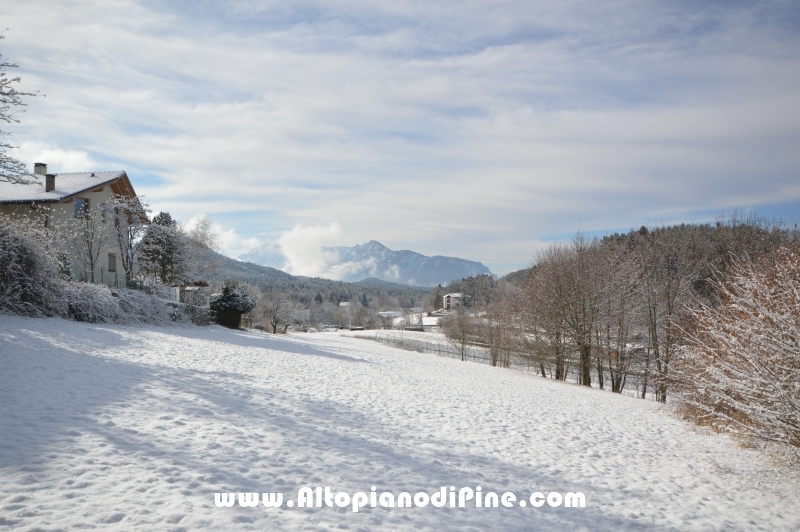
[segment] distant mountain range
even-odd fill
[[[321,251],[330,258],[327,268],[320,276],[331,277],[349,282],[356,282],[371,278],[411,286],[434,286],[439,283],[446,284],[453,280],[481,274],[491,274],[490,270],[481,263],[453,257],[437,256],[430,257],[408,250],[393,251],[375,240],[352,247],[326,247]],[[241,260],[281,269],[285,266],[286,260],[279,245],[272,243],[268,243],[246,254],[239,256]]]

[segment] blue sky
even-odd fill
[[[499,1],[482,2],[240,1],[216,2],[26,1],[5,6],[0,25],[9,28],[1,45],[4,56],[19,62],[24,87],[47,95],[31,100],[19,126],[10,127],[20,160],[48,163],[53,171],[123,169],[155,208],[187,221],[207,213],[218,225],[224,251],[234,256],[291,234],[296,246],[353,245],[375,239],[392,248],[480,260],[499,274],[526,265],[547,242],[578,231],[611,232],[647,224],[710,221],[720,212],[741,207],[800,221],[800,7],[797,2]]]

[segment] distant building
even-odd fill
[[[401,317],[404,313],[397,311],[384,311],[376,313],[382,318],[392,319]]]
[[[459,306],[460,306],[463,298],[463,293],[451,293],[443,296],[443,310],[453,310]]]
[[[350,307],[351,305],[351,303],[349,302],[340,302],[339,305],[339,307]]]

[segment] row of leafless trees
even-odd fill
[[[800,447],[800,243],[797,232],[754,218],[734,217],[714,225],[666,227],[597,239],[578,235],[571,243],[556,243],[539,254],[535,264],[518,284],[499,283],[488,304],[478,312],[458,311],[442,321],[443,330],[454,346],[480,345],[491,352],[492,365],[508,365],[509,357],[526,357],[543,376],[621,392],[632,386],[638,396],[666,402],[669,395],[693,420],[763,440]]]
[[[628,246],[578,236],[569,244],[555,244],[540,254],[537,264],[522,282],[510,305],[511,313],[506,317],[514,329],[518,346],[538,360],[543,376],[550,369],[556,379],[564,380],[574,370],[576,382],[590,387],[595,379],[600,388],[610,385],[612,392],[622,392],[632,372],[637,374],[643,397],[649,388],[654,389],[657,400],[666,401],[665,384],[676,345],[673,323],[679,311],[690,296],[691,268],[687,260],[682,260],[681,246],[686,244],[671,231],[656,236],[644,231]]]
[[[638,230],[599,239],[578,235],[570,243],[555,243],[538,255],[535,264],[518,283],[499,283],[484,299],[488,304],[475,306],[471,313],[460,311],[443,321],[443,330],[455,345],[480,344],[491,350],[493,363],[503,366],[511,354],[528,357],[538,368],[542,376],[606,388],[618,393],[633,386],[638,396],[665,402],[673,381],[671,371],[678,350],[686,341],[684,329],[693,309],[703,302],[714,305],[720,296],[717,280],[724,279],[735,257],[774,257],[777,248],[792,241],[797,235],[777,224],[754,218],[735,215],[714,225],[686,225]]]
[[[679,244],[669,235],[655,239],[647,232],[629,246],[578,236],[569,244],[557,243],[538,255],[536,263],[517,286],[499,285],[492,296],[492,301],[480,311],[472,314],[461,308],[442,322],[444,334],[463,347],[470,342],[484,345],[490,351],[493,365],[506,365],[511,353],[527,357],[537,366],[542,376],[563,380],[571,379],[588,386],[610,387],[613,392],[622,392],[634,373],[641,386],[642,397],[649,388],[663,402],[666,398],[666,381],[669,365],[676,346],[672,325],[676,314],[690,295],[691,278],[687,264],[675,259],[674,246]]]

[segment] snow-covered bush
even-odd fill
[[[735,261],[723,281],[716,281],[719,296],[718,305],[702,304],[692,310],[686,333],[688,344],[681,349],[675,373],[677,385],[690,417],[699,422],[749,438],[788,445],[800,456],[800,252],[796,249],[782,248],[771,257],[754,262],[745,260]]]
[[[58,313],[48,295],[52,291],[59,276],[46,230],[38,230],[36,224],[25,218],[14,220],[7,218],[0,218],[0,312],[38,317]]]
[[[180,305],[166,303],[141,292],[123,289],[114,290],[102,285],[69,282],[63,278],[59,261],[59,250],[52,233],[34,220],[15,218],[0,218],[0,312],[36,317],[57,316],[69,319],[98,323],[143,324],[161,324],[186,321],[186,317]]]
[[[180,304],[167,302],[153,297],[141,291],[122,289],[111,289],[105,286],[85,283],[63,283],[62,295],[67,303],[67,313],[65,317],[79,321],[99,323],[142,324],[163,324],[188,321],[188,317]]]
[[[250,311],[256,306],[256,302],[254,298],[247,293],[246,287],[241,283],[233,281],[227,281],[223,287],[221,294],[215,294],[211,297],[210,306],[211,310],[215,311],[217,318],[217,323],[232,328],[239,328],[241,321],[241,315]]]

